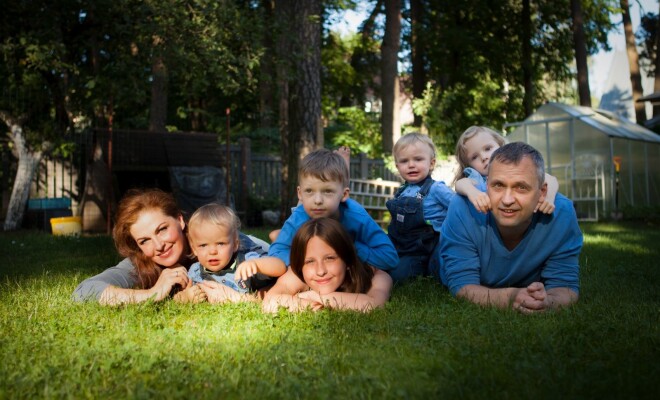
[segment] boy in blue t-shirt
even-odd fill
[[[340,221],[354,240],[358,256],[364,263],[385,271],[395,267],[398,263],[398,255],[390,239],[360,204],[349,198],[349,171],[346,162],[341,155],[326,149],[319,149],[308,154],[301,162],[298,175],[299,183],[297,192],[300,203],[292,212],[269,250],[269,256],[278,257],[286,266],[290,265],[290,252],[292,239],[299,227],[308,220],[323,217],[329,217]]]

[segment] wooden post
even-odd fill
[[[241,175],[242,177],[240,197],[241,211],[245,212],[247,217],[248,203],[248,198],[252,181],[251,151],[251,143],[249,138],[240,138],[239,141],[241,152],[241,158],[240,162],[241,166]]]
[[[369,175],[368,166],[368,158],[366,154],[361,152],[359,155],[359,161],[360,179],[368,179]]]
[[[112,205],[110,200],[112,197],[111,195],[113,190],[112,185],[112,161],[113,153],[112,155],[113,145],[113,103],[111,97],[109,106],[108,129],[108,169],[109,173],[108,186],[107,211],[107,222],[106,226],[107,230],[107,234],[112,234]]]
[[[226,173],[226,205],[231,206],[230,198],[231,192],[231,178],[230,180],[231,172],[231,166],[230,143],[230,108],[227,108],[226,111]]]

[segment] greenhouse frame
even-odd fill
[[[544,156],[547,173],[555,176],[559,182],[559,191],[573,201],[579,220],[598,220],[620,215],[620,210],[627,207],[656,206],[660,203],[660,135],[615,114],[606,111],[557,103],[547,103],[522,122],[510,123],[504,126],[507,142],[523,141],[537,148]]]

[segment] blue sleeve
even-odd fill
[[[290,265],[290,253],[292,240],[294,235],[303,223],[311,218],[306,213],[302,205],[296,207],[292,214],[285,222],[275,242],[270,247],[268,253],[269,256],[277,257],[283,261],[287,267]]]
[[[131,289],[137,285],[137,277],[135,273],[135,268],[130,259],[126,258],[115,266],[107,269],[100,273],[81,282],[74,291],[72,295],[72,300],[77,302],[93,300],[99,300],[102,293],[108,286],[115,286],[120,288]]]
[[[188,276],[191,281],[195,284],[202,282],[203,280],[201,273],[201,263],[197,262],[192,265],[188,271]]]
[[[562,195],[558,195],[555,202],[556,208],[553,214],[553,223],[556,227],[555,231],[557,234],[556,240],[557,246],[547,261],[541,273],[541,277],[546,289],[561,287],[566,287],[579,294],[579,255],[581,251],[583,243],[583,236],[578,224],[576,214],[571,202]]]
[[[424,215],[426,220],[431,222],[435,231],[439,232],[448,212],[449,205],[456,194],[452,189],[447,186],[443,181],[434,183],[428,195],[424,200]]]
[[[267,254],[267,251],[264,250],[262,246],[252,240],[249,236],[239,232],[239,239],[240,245],[238,250],[246,255],[245,259],[257,258],[261,257]]]
[[[465,177],[475,182],[478,189],[485,192],[487,187],[486,186],[486,178],[479,173],[479,172],[474,169],[470,167],[466,167],[468,168],[465,168],[463,173]]]
[[[360,204],[350,199],[347,201],[349,209],[344,214],[341,222],[354,237],[357,254],[361,261],[376,268],[383,270],[389,270],[395,267],[399,263],[399,258],[395,248],[391,241],[387,235]]]
[[[461,288],[469,284],[480,285],[480,263],[478,241],[473,235],[477,235],[477,218],[486,218],[475,214],[466,197],[461,196],[455,196],[449,208],[448,215],[441,228],[440,253],[440,277],[443,284],[448,287],[454,297]]]

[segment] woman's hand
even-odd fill
[[[177,285],[179,285],[181,289],[187,289],[193,284],[188,277],[186,268],[182,266],[177,266],[163,269],[155,285],[149,290],[154,301],[159,301],[164,299],[169,296],[173,288]]]

